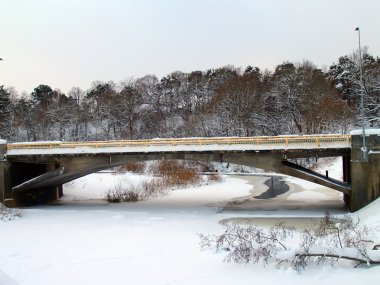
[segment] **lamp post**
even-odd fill
[[[359,57],[360,77],[360,92],[361,94],[360,99],[361,97],[360,104],[361,113],[362,125],[362,139],[363,139],[361,151],[362,151],[362,161],[366,161],[368,160],[367,149],[365,139],[365,124],[364,105],[364,97],[363,82],[362,63],[361,45],[360,36],[360,28],[356,27],[355,31],[359,32],[358,33],[359,51]]]

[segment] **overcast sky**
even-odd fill
[[[358,46],[358,38],[354,28],[360,25],[362,45],[368,46],[371,55],[380,56],[380,0],[177,0],[0,0],[0,59],[0,85],[13,86],[20,92],[25,91],[29,93],[40,84],[47,84],[64,92],[75,86],[87,90],[95,80],[119,82],[127,78],[153,74],[161,77],[178,70],[186,72],[232,65],[244,67],[251,65],[272,70],[277,65],[285,61],[299,62],[308,59],[321,68],[328,67],[341,56],[352,53]]]

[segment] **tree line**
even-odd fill
[[[230,66],[204,71],[182,72],[174,72],[160,79],[153,75],[147,75],[141,78],[126,80],[118,84],[111,82],[93,82],[92,86],[87,92],[75,86],[66,94],[47,85],[42,84],[36,87],[32,93],[19,96],[14,88],[0,86],[0,137],[9,141],[28,141],[49,140],[74,141],[136,139],[179,137],[247,136],[266,135],[329,133],[345,133],[359,124],[360,93],[362,88],[365,96],[365,119],[368,127],[378,127],[380,123],[380,59],[371,55],[364,49],[362,62],[363,76],[363,87],[360,81],[360,61],[356,53],[340,57],[337,63],[332,64],[328,70],[323,71],[307,60],[301,63],[284,62],[271,71],[249,66],[244,69]]]

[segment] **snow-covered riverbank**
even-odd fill
[[[292,270],[278,270],[271,266],[264,267],[260,265],[223,263],[223,253],[214,254],[200,249],[197,233],[218,233],[223,229],[219,222],[224,219],[260,216],[276,217],[283,216],[315,216],[324,214],[324,208],[307,208],[308,199],[316,205],[329,201],[341,202],[335,199],[333,194],[325,192],[314,185],[305,186],[304,182],[289,180],[290,190],[274,199],[278,203],[301,201],[297,205],[304,204],[302,208],[258,209],[252,198],[266,190],[262,183],[265,179],[257,178],[254,189],[246,177],[225,177],[225,182],[199,187],[173,191],[167,196],[152,200],[134,203],[109,204],[99,199],[112,185],[115,175],[111,174],[93,174],[65,186],[66,198],[59,203],[25,209],[21,218],[6,222],[0,222],[0,284],[38,285],[51,284],[230,284],[250,284],[260,282],[267,284],[278,284],[279,280],[284,284],[330,284],[335,282],[376,284],[380,273],[380,268],[362,269],[353,269],[349,267],[332,268],[326,265],[319,268],[310,268],[300,274]],[[363,222],[370,221],[370,225],[380,225],[379,203],[375,203],[363,211]],[[150,178],[140,176],[128,175],[131,182]],[[247,208],[237,210],[233,205],[238,206]],[[92,198],[89,202],[82,200]]]

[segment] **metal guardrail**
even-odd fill
[[[229,137],[207,138],[192,138],[170,139],[131,140],[103,141],[73,142],[35,142],[7,144],[7,151],[21,149],[62,149],[67,148],[71,149],[78,148],[105,148],[128,147],[170,146],[185,146],[192,145],[196,146],[219,145],[251,145],[252,147],[263,148],[268,147],[269,149],[308,148],[347,148],[351,147],[351,135],[306,135],[304,136],[273,136],[251,137]]]

